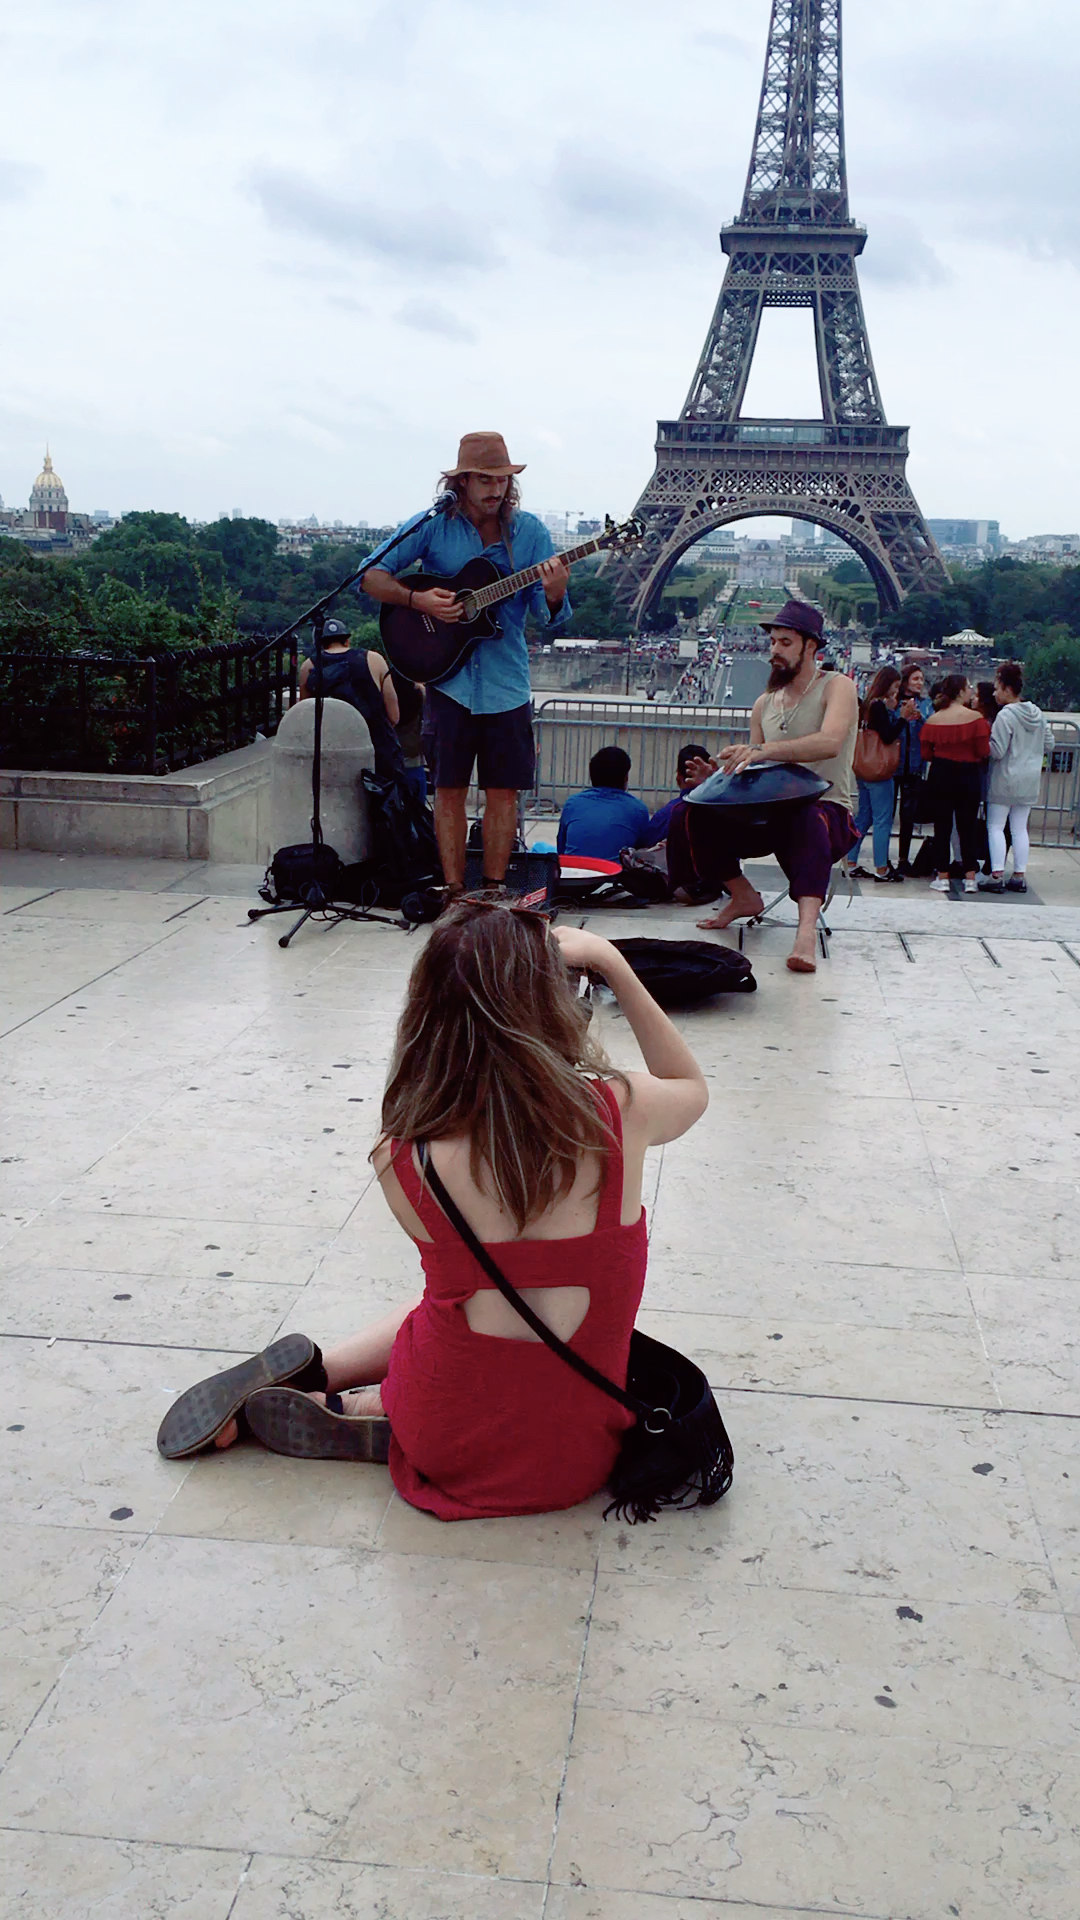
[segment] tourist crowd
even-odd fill
[[[1052,746],[1052,731],[1037,704],[1023,697],[1023,670],[1017,662],[1003,662],[992,681],[972,685],[963,674],[950,674],[928,688],[922,667],[881,666],[860,705],[854,769],[857,782],[856,841],[846,858],[850,878],[895,885],[907,878],[928,878],[931,891],[949,892],[952,878],[962,876],[965,892],[1027,892],[1028,816],[1038,800],[1044,759]],[[631,761],[624,749],[605,746],[590,761],[590,788],[569,797],[562,810],[557,843],[559,853],[618,861],[634,852],[666,845],[672,889],[688,898],[704,897],[696,878],[685,827],[686,793],[698,783],[707,748],[689,742],[678,753],[675,796],[651,816],[644,802],[628,791]],[[934,829],[912,861],[912,842],[920,824]],[[866,834],[872,839],[872,869],[859,864]],[[889,851],[898,810],[898,863]],[[1004,877],[1011,846],[1012,873]]]

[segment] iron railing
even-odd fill
[[[65,654],[44,650],[0,654],[0,767],[23,770],[160,774],[198,763],[253,742],[257,733],[272,734],[297,693],[297,643],[252,639],[125,657]]]

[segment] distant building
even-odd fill
[[[816,543],[818,538],[818,529],[816,523],[797,519],[793,519],[791,523],[791,537],[793,542],[798,545],[812,545]]]
[[[1010,552],[1024,559],[1049,561],[1068,564],[1080,557],[1080,535],[1075,534],[1048,534],[1031,536],[1010,544]]]
[[[277,522],[278,539],[277,548],[278,553],[307,553],[317,545],[361,545],[369,548],[387,537],[395,530],[391,527],[372,528],[362,521],[350,526],[337,521],[332,524],[323,524],[313,515],[303,521],[281,520]]]
[[[934,539],[940,548],[983,548],[996,553],[1001,545],[1000,523],[995,520],[955,519],[929,519],[927,524]]]
[[[21,541],[31,550],[46,557],[70,557],[86,549],[105,527],[96,515],[71,511],[63,482],[54,470],[50,454],[46,448],[44,464],[32,487],[28,511],[0,510],[0,534]]]
[[[759,541],[750,543],[740,554],[738,562],[738,580],[740,585],[769,586],[784,586],[788,557],[787,545],[780,541]]]

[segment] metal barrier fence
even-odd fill
[[[621,745],[631,756],[630,788],[654,809],[674,792],[677,751],[684,743],[699,743],[715,756],[720,747],[749,738],[750,709],[649,704],[638,701],[560,697],[544,700],[535,712],[537,763],[534,803],[539,811],[558,812],[569,794],[589,787],[589,760],[601,746]],[[1076,847],[1080,841],[1080,722],[1048,715],[1055,741],[1043,773],[1039,801],[1029,817],[1032,843],[1047,847]]]
[[[140,658],[61,654],[45,650],[0,654],[0,767],[42,771],[160,773],[195,764],[252,742],[257,731],[272,734],[297,691],[296,644],[250,640],[174,650]]]
[[[1038,804],[1032,811],[1029,822],[1030,837],[1034,844],[1050,847],[1076,847],[1080,830],[1080,724],[1071,719],[1047,715],[1053,731],[1054,744],[1044,767]]]
[[[748,737],[750,714],[748,709],[645,703],[639,701],[561,697],[542,701],[535,714],[537,766],[534,800],[539,809],[558,811],[569,795],[589,786],[589,760],[601,746],[622,746],[632,758],[631,789],[654,809],[674,793],[677,752],[683,744],[694,743],[705,746],[709,754]]]

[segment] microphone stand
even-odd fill
[[[324,706],[323,653],[323,632],[326,613],[338,596],[360,580],[374,563],[369,555],[358,569],[319,600],[299,618],[251,657],[258,658],[271,648],[294,637],[303,626],[311,622],[314,641],[313,693],[315,702],[312,762],[312,828],[313,876],[303,893],[303,910],[293,926],[277,943],[286,949],[297,932],[314,916],[333,927],[346,920],[369,920],[400,927],[405,923],[356,903],[341,903],[328,894],[319,876],[319,853],[324,845],[321,818],[321,757]],[[380,561],[412,533],[444,511],[449,497],[443,494],[429,512],[375,551]],[[295,900],[248,910],[249,921],[297,911]]]

